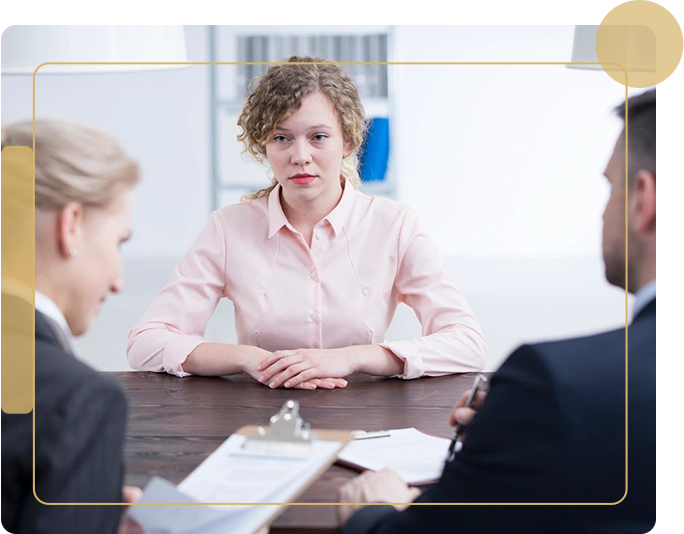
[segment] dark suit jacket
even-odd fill
[[[35,325],[35,470],[36,494],[43,502],[120,502],[123,479],[122,449],[126,416],[126,402],[124,394],[115,383],[78,360],[60,346],[51,325],[42,313],[36,312]],[[7,414],[2,412],[2,523],[6,530],[15,534],[32,533],[104,534],[116,532],[121,512],[120,506],[47,506],[37,501],[33,491],[33,463],[32,452],[33,414]]]
[[[588,337],[524,346],[513,353],[492,379],[490,391],[484,405],[472,421],[463,449],[445,469],[440,481],[421,496],[416,502],[525,503],[620,503],[611,506],[412,506],[401,513],[388,506],[367,507],[358,512],[346,526],[344,533],[462,532],[467,533],[646,533],[655,525],[656,349],[656,304],[654,299],[635,319],[629,328],[629,446],[628,493],[625,475],[625,330],[621,329]]]

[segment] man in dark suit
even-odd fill
[[[656,189],[655,185],[656,97],[654,89],[629,100],[629,158],[628,183],[625,187],[625,132],[620,137],[605,172],[612,191],[604,213],[603,248],[606,280],[637,295],[628,334],[628,398],[626,394],[626,328],[587,337],[523,346],[513,353],[491,380],[491,389],[476,415],[463,408],[454,411],[455,420],[469,421],[468,434],[462,449],[446,466],[440,481],[417,498],[416,503],[599,503],[605,506],[412,506],[402,511],[391,506],[342,506],[339,510],[345,533],[393,533],[454,531],[472,532],[579,533],[645,533],[655,525],[656,273]],[[392,472],[362,474],[342,488],[339,502],[410,502],[415,494]],[[629,193],[628,221],[624,218],[627,188]],[[625,229],[626,222],[629,242],[627,259]],[[624,120],[625,110],[622,105],[617,111]]]
[[[116,533],[121,513],[120,506],[47,506],[36,499],[49,503],[122,502],[123,464],[122,456],[126,411],[126,400],[123,392],[115,383],[78,360],[71,352],[67,338],[57,323],[39,311],[35,312],[35,426],[35,496],[33,488],[33,414],[2,414],[2,525],[11,533]],[[3,294],[3,309],[12,296]]]

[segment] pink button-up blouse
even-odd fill
[[[405,363],[401,379],[483,370],[487,346],[467,302],[445,270],[445,264],[431,239],[420,229],[414,210],[394,200],[362,194],[347,183],[338,205],[315,227],[310,248],[300,233],[288,222],[280,202],[280,185],[269,196],[216,210],[129,337],[127,355],[132,368],[188,376],[181,366],[203,337],[206,326],[221,297],[233,301],[238,344],[258,346],[269,351],[304,348],[330,348],[374,344],[384,346]],[[422,338],[384,343],[385,333],[400,301],[412,307],[422,326]]]

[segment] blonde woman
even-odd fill
[[[113,382],[75,358],[72,337],[85,333],[107,295],[121,291],[120,245],[130,237],[131,189],[138,180],[138,167],[110,137],[96,130],[64,121],[38,119],[35,124],[35,411],[35,440],[33,444],[33,414],[2,414],[2,525],[12,532],[88,534],[140,531],[138,527],[127,521],[119,525],[121,510],[114,506],[46,506],[37,501],[33,491],[42,501],[50,503],[133,502],[141,492],[138,488],[123,487],[123,443],[126,415],[126,401],[123,391]],[[33,146],[33,123],[25,122],[2,128],[2,146]],[[3,307],[10,299],[23,298],[18,294],[7,294],[3,283]],[[29,294],[28,305],[33,306],[33,295]]]
[[[355,85],[340,67],[312,58],[291,57],[288,64],[270,67],[251,92],[238,122],[246,149],[273,174],[273,185],[248,197],[244,202],[214,211],[210,220],[129,337],[128,358],[133,368],[177,375],[220,375],[245,372],[271,388],[283,386],[307,389],[345,387],[344,377],[356,372],[407,378],[482,370],[487,346],[467,302],[445,271],[444,262],[429,237],[421,229],[411,208],[390,199],[367,196],[359,192],[358,155],[365,129],[364,111]],[[211,343],[201,338],[220,298],[233,301],[239,345]],[[422,338],[386,343],[384,334],[400,301],[411,306],[422,323]]]

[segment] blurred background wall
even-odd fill
[[[601,215],[609,190],[602,173],[622,124],[611,111],[624,97],[624,88],[600,71],[573,70],[561,65],[408,65],[387,67],[387,96],[367,98],[370,115],[390,118],[390,153],[387,173],[382,183],[369,183],[369,193],[389,195],[414,207],[446,259],[447,265],[478,316],[490,348],[488,370],[495,370],[512,349],[524,342],[583,334],[624,324],[624,292],[605,283],[601,258]],[[265,171],[246,161],[231,129],[240,107],[241,70],[236,66],[195,66],[171,71],[60,76],[39,72],[36,81],[36,116],[67,118],[109,131],[141,165],[143,180],[135,191],[134,238],[124,249],[124,293],[110,298],[87,335],[77,340],[78,355],[100,370],[128,370],[125,354],[126,336],[205,223],[213,206],[236,202],[242,193],[267,182]],[[561,62],[570,60],[574,26],[444,27],[227,27],[185,26],[190,61],[238,61],[245,36],[304,36],[370,34],[385,34],[388,61]],[[2,125],[32,118],[32,77],[2,77]],[[213,341],[235,342],[231,302],[223,301],[211,321],[205,337]],[[416,337],[421,329],[411,310],[402,304],[387,334],[389,340]]]

